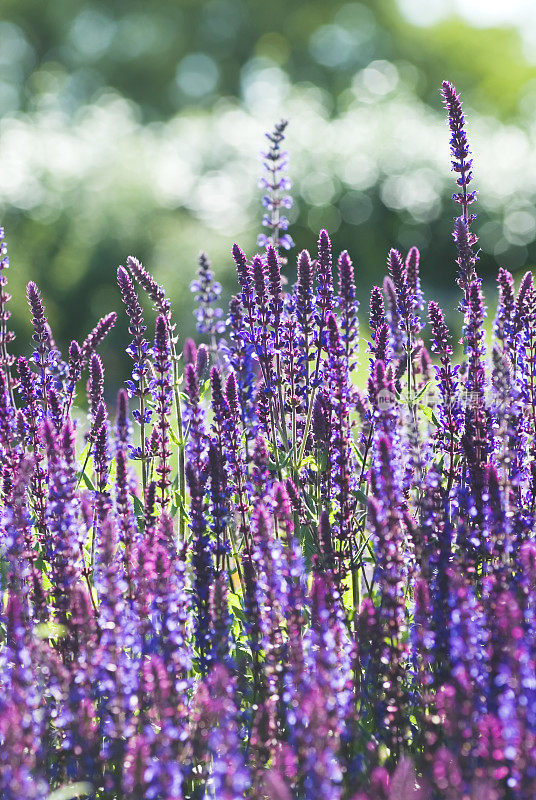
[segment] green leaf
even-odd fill
[[[39,624],[33,630],[38,639],[57,639],[62,638],[66,635],[67,631],[66,627],[56,623],[51,622]]]
[[[83,481],[88,489],[95,491],[95,487],[92,482],[88,475],[84,472],[80,476]]]
[[[420,391],[414,395],[413,399],[413,403],[419,400],[424,394],[427,390],[431,382],[432,381],[428,381]]]
[[[439,421],[431,408],[422,404],[419,404],[419,408],[427,419],[434,425],[439,428],[440,424]]]
[[[94,790],[94,789],[91,783],[84,781],[70,784],[59,788],[48,795],[47,800],[70,800],[91,794]]]
[[[311,530],[307,527],[301,526],[300,532],[306,569],[310,571],[313,556],[316,552],[316,545]]]
[[[230,604],[230,609],[235,617],[239,619],[245,625],[247,621],[244,613],[242,608],[235,604]]]
[[[356,498],[365,504],[369,503],[368,502],[368,497],[362,490],[358,489],[352,492],[352,493]]]

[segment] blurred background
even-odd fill
[[[17,352],[28,353],[29,318],[23,289],[30,278],[40,284],[58,345],[84,337],[99,316],[114,309],[121,315],[103,353],[112,387],[127,376],[127,327],[115,281],[116,266],[134,253],[166,288],[173,300],[181,338],[195,331],[190,285],[200,249],[207,251],[224,289],[224,304],[236,287],[230,248],[235,240],[252,256],[263,217],[258,184],[265,131],[282,117],[290,119],[287,138],[294,205],[289,214],[295,247],[289,252],[288,279],[292,282],[296,254],[304,247],[314,250],[319,227],[328,227],[337,250],[348,248],[357,267],[360,299],[366,305],[369,288],[382,277],[388,248],[419,246],[425,295],[438,296],[455,318],[457,295],[451,230],[455,212],[448,140],[439,91],[442,79],[453,80],[464,101],[479,198],[475,228],[482,248],[480,270],[489,286],[491,303],[497,265],[509,266],[518,276],[536,260],[536,15],[532,0],[270,0],[270,4],[245,0],[108,0],[101,2],[62,0],[1,0],[0,12],[0,224],[5,226],[10,263],[9,278]]]

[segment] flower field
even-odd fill
[[[268,136],[263,179],[264,230],[252,259],[234,244],[238,291],[226,312],[219,307],[221,288],[204,252],[192,287],[199,341],[181,338],[166,291],[134,256],[117,269],[117,309],[101,319],[83,342],[73,341],[65,355],[56,347],[40,290],[33,281],[26,287],[34,334],[30,357],[12,357],[5,235],[1,230],[0,277],[0,800],[242,800],[532,800],[536,795],[536,290],[531,271],[516,285],[506,268],[498,272],[499,299],[489,343],[484,328],[486,312],[479,276],[471,160],[460,97],[447,81],[441,88],[449,126],[457,215],[453,233],[464,352],[455,364],[452,337],[439,304],[422,298],[418,249],[389,251],[384,282],[371,291],[370,308],[358,318],[355,271],[349,252],[334,253],[327,230],[321,230],[315,247],[294,257],[285,212],[291,205],[283,120]],[[132,372],[112,409],[105,402],[105,369],[98,347],[114,325],[129,326]],[[357,379],[359,348],[369,374]],[[87,392],[87,423],[76,403]],[[291,286],[283,275],[295,267],[297,281]]]

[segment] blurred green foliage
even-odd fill
[[[12,266],[9,277],[19,352],[29,352],[24,286],[31,277],[41,286],[58,343],[85,336],[98,315],[121,307],[114,272],[130,252],[138,256],[171,293],[182,336],[193,334],[192,302],[188,289],[199,250],[208,250],[228,295],[236,288],[229,252],[236,238],[252,254],[261,223],[260,191],[256,188],[263,131],[282,116],[290,116],[289,144],[295,201],[291,232],[297,247],[289,256],[288,277],[293,280],[293,260],[302,247],[314,248],[318,227],[327,226],[338,249],[348,248],[357,264],[361,299],[365,304],[371,284],[381,279],[386,251],[392,246],[422,248],[423,282],[453,307],[454,258],[450,231],[455,210],[448,201],[453,188],[448,159],[448,132],[441,119],[439,84],[446,77],[463,90],[475,160],[475,184],[482,190],[476,229],[482,231],[482,274],[493,277],[497,260],[516,269],[536,260],[536,222],[531,211],[536,192],[536,165],[508,165],[530,149],[536,101],[536,67],[524,60],[515,29],[476,29],[453,17],[429,29],[408,24],[394,0],[273,0],[269,4],[248,0],[108,0],[102,3],[65,0],[4,0],[0,5],[0,209]],[[111,382],[117,384],[126,370],[126,323],[122,315],[104,353]],[[488,150],[480,167],[478,143]],[[501,163],[505,178],[493,171]]]

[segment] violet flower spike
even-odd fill
[[[155,428],[159,433],[158,448],[158,464],[155,470],[159,476],[157,483],[159,491],[159,502],[162,508],[166,506],[169,499],[169,488],[171,484],[169,477],[171,470],[169,462],[171,451],[169,436],[169,420],[172,401],[172,369],[170,351],[170,334],[168,329],[166,317],[159,315],[156,321],[154,350],[154,366],[156,377],[154,381],[153,396],[156,407],[156,423]]]
[[[280,149],[285,137],[285,131],[288,124],[288,120],[281,120],[274,128],[273,132],[265,134],[270,144],[269,150],[262,154],[265,175],[260,180],[260,186],[267,191],[262,200],[262,204],[268,213],[263,216],[262,223],[269,230],[269,234],[259,234],[257,241],[257,246],[267,248],[272,245],[277,251],[280,246],[287,250],[294,246],[293,240],[286,232],[289,224],[287,218],[281,213],[281,209],[290,209],[292,205],[292,198],[286,193],[292,187],[289,179],[283,174],[288,164],[288,154]]]
[[[114,326],[117,319],[117,312],[111,312],[99,320],[97,324],[85,339],[81,346],[81,354],[83,366],[85,365],[95,351]]]
[[[467,226],[473,221],[474,217],[467,214],[467,208],[476,200],[476,191],[467,192],[467,187],[472,179],[472,159],[468,158],[470,152],[465,129],[465,119],[462,108],[460,97],[451,83],[444,81],[442,85],[442,93],[444,100],[444,104],[448,114],[448,122],[451,132],[450,144],[452,157],[452,168],[459,176],[456,181],[462,192],[453,195],[453,199],[462,206],[462,217],[464,222]]]
[[[196,320],[196,327],[199,333],[209,337],[212,349],[216,349],[216,337],[224,332],[226,327],[222,309],[214,305],[218,300],[222,290],[221,284],[215,281],[210,261],[206,253],[201,252],[198,259],[197,279],[191,282],[190,287],[198,306],[194,313]]]

